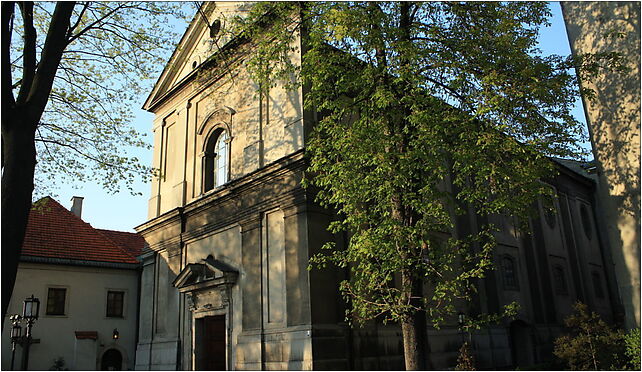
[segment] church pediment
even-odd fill
[[[231,40],[233,36],[229,30],[235,16],[243,17],[248,11],[251,3],[245,2],[207,2],[196,14],[164,69],[154,87],[150,95],[143,106],[144,109],[152,111],[154,106],[161,102],[173,91],[194,76],[201,65]]]
[[[227,264],[211,257],[206,258],[199,263],[190,263],[181,271],[172,284],[181,292],[188,292],[205,288],[226,285],[231,285],[235,283],[238,277],[238,271]]]

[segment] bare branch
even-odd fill
[[[84,28],[76,34],[68,38],[67,44],[73,43],[72,42],[85,34],[90,30],[96,28],[96,26],[101,24],[103,21],[111,16],[119,10],[125,8],[125,4],[121,3],[102,16],[97,19],[93,22]]]
[[[13,88],[11,72],[11,65],[10,61],[11,57],[11,49],[10,49],[13,26],[14,12],[15,6],[14,2],[6,1],[1,4],[2,12],[1,18],[2,26],[2,52],[1,56],[2,92],[2,107],[5,112],[3,116],[8,115],[9,110],[13,109],[15,105],[15,99],[13,93]],[[3,120],[3,125],[8,124]]]
[[[72,35],[73,31],[77,28],[82,21],[85,11],[89,8],[90,4],[90,2],[84,2],[83,6],[78,16],[76,21],[69,29],[67,33],[67,38],[69,39]]]
[[[24,31],[23,36],[23,71],[22,83],[17,98],[17,104],[20,105],[24,103],[31,88],[35,74],[36,66],[36,46],[37,34],[33,22],[33,2],[20,2],[19,7],[21,11],[23,22]]]
[[[62,147],[69,148],[73,150],[80,155],[88,159],[109,167],[117,167],[117,165],[112,163],[107,162],[95,156],[93,156],[82,151],[75,146],[68,143],[63,143],[59,141],[54,140],[45,138],[36,138],[35,141],[37,142],[54,144]]]
[[[26,102],[32,104],[32,111],[39,113],[43,111],[46,104],[62,56],[62,52],[66,46],[65,39],[66,32],[69,26],[70,17],[74,8],[75,2],[58,2],[56,6],[49,28],[45,42],[45,46],[41,54],[41,59],[28,96]],[[36,119],[34,125],[38,124]]]

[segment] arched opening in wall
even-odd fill
[[[229,167],[229,146],[230,142],[228,132],[222,129],[215,129],[209,136],[206,142],[203,160],[203,192],[206,192],[224,184],[228,181]]]
[[[122,359],[123,361],[122,354],[117,349],[113,349],[113,348],[106,351],[103,355],[101,361],[101,370],[122,370]]]
[[[528,324],[521,320],[516,320],[510,323],[509,330],[510,343],[512,360],[513,360],[513,367],[518,367],[523,368],[534,364],[533,352],[534,348],[532,331]]]
[[[506,290],[519,290],[519,285],[517,269],[516,265],[515,260],[512,256],[508,255],[503,255],[501,262],[502,276],[504,288]]]

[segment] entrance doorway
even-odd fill
[[[523,321],[517,320],[510,323],[509,332],[510,330],[510,339],[513,362],[513,367],[521,367],[521,368],[530,366],[534,363],[533,354],[534,347],[532,340],[532,333],[530,327]]]
[[[195,328],[195,343],[194,347],[195,359],[195,370],[226,370],[226,319],[225,315],[218,315],[216,316],[208,316],[196,319]]]
[[[113,348],[106,351],[103,355],[101,361],[101,370],[122,370],[122,357],[121,352]]]

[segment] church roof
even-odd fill
[[[65,208],[51,197],[45,197],[33,205],[30,213],[21,255],[25,257],[36,257],[69,260],[132,264],[138,264],[136,256],[140,254],[144,245],[144,241],[142,237],[135,233],[96,229]]]

